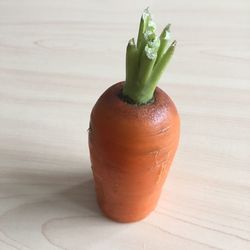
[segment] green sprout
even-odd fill
[[[126,53],[126,79],[122,93],[124,98],[130,102],[139,105],[145,104],[151,102],[154,98],[154,92],[158,82],[173,54],[176,46],[176,40],[169,45],[170,39],[170,23],[165,27],[159,38],[156,34],[156,27],[148,8],[144,10],[140,22],[137,42],[136,44],[134,38],[129,40]]]

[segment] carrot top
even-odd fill
[[[156,34],[156,27],[148,8],[144,10],[141,18],[140,23],[137,41],[137,44],[133,38],[128,42],[126,54],[126,79],[122,93],[124,99],[131,103],[139,105],[148,103],[154,100],[154,92],[158,82],[166,66],[173,54],[176,44],[175,40],[169,47],[170,35],[170,23],[165,27],[159,37]]]

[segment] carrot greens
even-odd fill
[[[126,79],[122,93],[125,98],[129,99],[132,103],[140,105],[145,104],[153,100],[154,92],[158,82],[174,52],[176,41],[172,42],[169,46],[170,36],[170,23],[165,27],[159,38],[156,34],[156,27],[148,8],[144,10],[141,18],[138,35],[137,44],[133,38],[128,42],[126,54]]]

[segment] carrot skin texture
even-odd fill
[[[132,222],[140,220],[147,216],[156,206],[170,166],[174,157],[178,145],[180,129],[180,120],[175,105],[166,93],[157,87],[154,95],[155,99],[153,103],[139,106],[128,104],[119,97],[125,82],[119,82],[106,90],[98,100],[91,113],[89,136],[89,144],[90,156],[98,204],[105,215],[113,220],[120,222]]]

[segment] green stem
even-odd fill
[[[157,52],[155,48],[150,48],[147,44],[141,56],[140,61],[140,66],[138,78],[141,85],[145,85],[147,80],[149,77],[151,73],[155,62],[157,57]]]
[[[148,79],[147,83],[145,84],[148,86],[147,90],[148,94],[152,99],[153,94],[158,82],[164,71],[167,65],[174,53],[175,48],[177,43],[178,42],[174,41],[167,50],[162,56],[162,57],[156,64],[151,75]]]
[[[137,48],[140,48],[141,46],[142,41],[143,39],[144,33],[146,30],[149,20],[150,16],[149,10],[150,9],[146,8],[143,13],[141,18],[140,23],[138,35],[137,42]]]
[[[160,36],[160,46],[158,52],[156,63],[161,59],[163,55],[166,51],[168,44],[168,43],[170,39],[170,26],[172,25],[168,24],[163,30]]]
[[[127,46],[126,57],[126,83],[123,89],[123,92],[126,96],[131,91],[131,87],[133,89],[134,82],[136,81],[138,69],[138,51],[135,44],[134,38],[130,40],[129,41]]]

